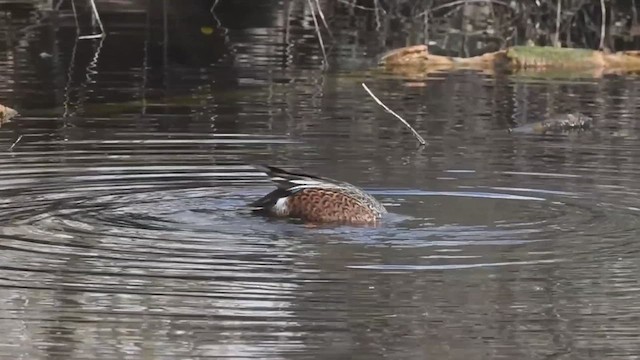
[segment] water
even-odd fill
[[[0,103],[19,109],[23,116],[0,128],[0,264],[0,357],[10,359],[258,358],[263,359],[314,358],[485,358],[489,359],[588,358],[638,358],[640,194],[640,149],[637,94],[640,84],[635,77],[549,79],[464,72],[410,78],[369,73],[370,45],[340,49],[331,72],[323,72],[310,17],[292,17],[292,46],[284,46],[279,12],[258,8],[243,25],[201,30],[212,15],[187,6],[194,16],[170,29],[191,29],[190,37],[172,33],[167,48],[158,43],[162,21],[131,11],[127,20],[109,22],[110,35],[103,41],[74,42],[74,28],[64,25],[57,31],[48,25],[17,33],[35,19],[35,12],[7,12],[2,22]],[[344,180],[364,187],[385,204],[391,214],[379,228],[319,227],[253,216],[243,207],[274,188],[250,163],[269,163]],[[595,118],[594,131],[551,135],[514,135],[505,130],[516,122],[533,121],[554,112],[581,111]],[[430,144],[420,149],[409,131],[367,97],[360,83],[365,82],[385,103],[408,119]]]

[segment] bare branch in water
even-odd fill
[[[376,23],[376,30],[379,31],[381,27],[381,23],[380,18],[378,4],[378,0],[374,0],[374,7]]]
[[[19,141],[20,142],[23,137],[23,135],[20,135],[16,140],[10,147],[8,150],[11,151],[13,150],[16,145],[17,145]]]
[[[98,34],[82,35],[78,35],[77,39],[94,39],[104,37],[106,36],[102,22],[94,0],[90,0],[91,9],[93,18],[98,24],[100,28],[100,33]],[[78,18],[78,13],[77,13],[74,0],[71,1],[71,2],[77,28],[77,32],[79,33],[80,29]]]
[[[420,143],[421,146],[427,145],[427,143],[422,137],[409,123],[396,113],[385,105],[382,101],[377,98],[366,85],[367,84],[362,83],[363,88],[366,90],[373,99],[389,113],[393,115],[400,120],[412,131],[414,135]]]
[[[359,5],[356,4],[355,1],[350,2],[346,0],[338,0],[338,2],[353,8],[357,8],[362,10],[371,11],[375,11],[375,8],[370,8],[365,6]]]
[[[318,12],[323,23],[331,38],[333,38],[333,35],[328,25],[323,12],[321,8],[319,0],[315,0],[316,6],[318,10]]]
[[[307,0],[309,7],[310,7],[313,20],[317,35],[321,48],[324,60],[324,65],[322,66],[326,69],[328,66],[328,61],[325,49],[324,44],[320,30],[316,17],[314,6],[314,5],[311,0]]]
[[[603,50],[604,49],[605,39],[606,21],[607,11],[606,13],[606,8],[604,0],[600,0],[601,10],[601,18],[602,16],[601,22],[600,37],[599,50]]]
[[[556,25],[556,30],[554,40],[553,42],[555,47],[561,47],[560,38],[560,27],[562,12],[561,13],[562,4],[562,0],[557,0]]]

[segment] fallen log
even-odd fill
[[[429,53],[428,46],[424,45],[417,45],[396,49],[388,52],[380,57],[379,64],[389,70],[397,70],[401,72],[413,71],[414,72],[438,70],[446,70],[460,68],[469,68],[483,70],[492,69],[498,66],[505,66],[514,71],[532,69],[547,70],[562,69],[579,71],[584,70],[638,71],[640,71],[640,51],[625,51],[610,53],[596,50],[531,46],[517,46],[468,58],[444,56]]]

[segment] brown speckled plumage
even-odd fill
[[[270,166],[258,167],[266,172],[279,188],[251,204],[256,210],[273,216],[282,217],[297,218],[309,223],[333,223],[369,225],[377,224],[386,211],[384,207],[372,197],[353,185],[327,178],[323,178],[304,174],[288,172],[284,170]]]

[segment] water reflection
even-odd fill
[[[432,74],[418,81],[390,75],[374,76],[363,65],[366,59],[324,74],[309,17],[293,11],[290,33],[294,49],[283,43],[282,15],[278,10],[233,28],[223,16],[204,25],[216,27],[210,35],[201,32],[202,22],[194,20],[188,42],[178,23],[168,44],[159,42],[164,17],[157,7],[149,16],[132,10],[129,20],[107,22],[110,33],[103,43],[92,41],[75,43],[72,24],[44,25],[29,31],[29,37],[0,48],[7,61],[1,71],[0,102],[18,108],[24,116],[0,128],[0,145],[8,149],[19,134],[24,138],[12,151],[0,152],[0,302],[1,356],[11,358],[257,357],[262,358],[321,357],[450,357],[535,358],[543,356],[628,358],[636,355],[637,261],[640,221],[638,124],[635,120],[637,80],[629,77],[559,81],[473,73]],[[380,199],[392,214],[379,228],[317,227],[253,216],[243,206],[273,189],[265,176],[247,164],[270,162],[358,184]],[[514,124],[577,108],[595,118],[594,130],[583,133],[515,136],[505,130]],[[369,99],[360,84],[364,81],[387,104],[408,119],[431,145],[418,149],[410,133]],[[0,19],[2,34],[23,28],[30,21],[18,17]],[[46,50],[52,58],[33,56]]]

